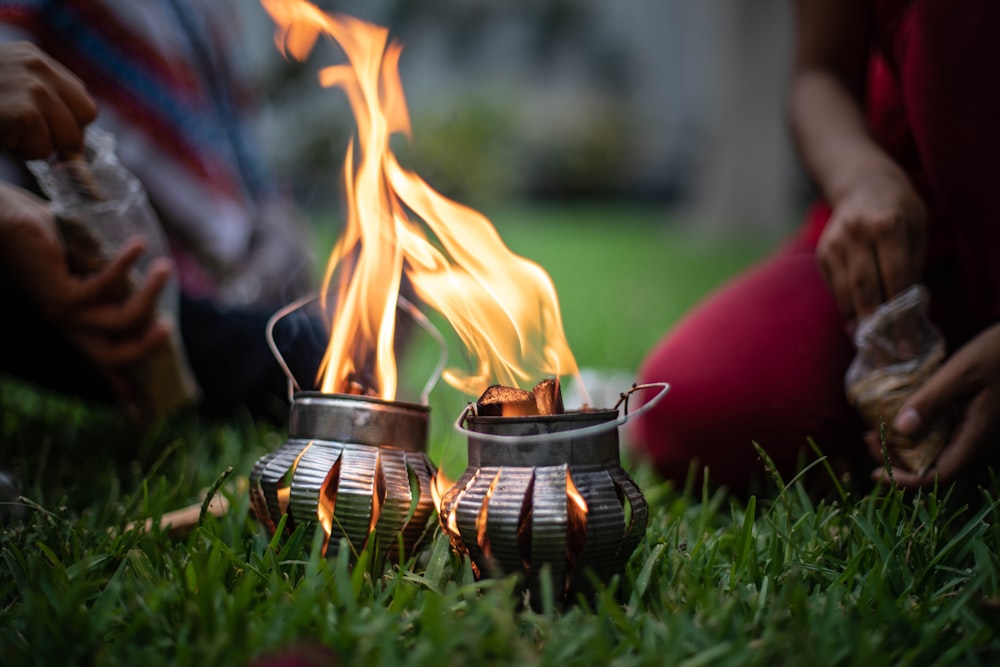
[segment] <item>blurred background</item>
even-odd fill
[[[558,293],[565,331],[592,405],[612,406],[637,377],[643,359],[671,326],[707,294],[769,251],[800,221],[810,192],[793,153],[785,115],[785,92],[790,66],[792,4],[786,0],[348,0],[334,3],[317,0],[316,5],[385,26],[404,44],[399,67],[413,126],[412,143],[401,138],[393,147],[402,164],[416,171],[438,191],[487,215],[511,250],[538,263],[549,273]],[[335,44],[320,44],[305,64],[284,61],[273,42],[274,24],[257,2],[238,2],[248,26],[246,65],[252,68],[271,105],[261,124],[263,145],[296,199],[312,216],[325,243],[333,244],[342,217],[340,166],[355,123],[343,92],[321,88],[316,77],[322,67],[344,61]],[[401,396],[411,399],[436,362],[436,345],[421,337],[401,364]],[[431,458],[453,472],[462,470],[464,448],[447,417],[432,420]],[[430,401],[437,414],[457,416],[470,398],[438,382]],[[431,311],[428,315],[449,339],[449,365],[467,363],[446,322]],[[574,383],[564,390],[568,409],[580,407],[583,399]]]
[[[784,98],[791,42],[791,3],[784,0],[344,0],[337,2],[317,1],[318,6],[387,26],[404,45],[401,73],[414,127],[413,142],[396,148],[401,160],[443,193],[475,208],[526,202],[625,202],[661,212],[664,220],[714,235],[771,234],[790,229],[801,215],[808,188],[794,158],[785,121]],[[337,214],[340,161],[354,122],[342,93],[321,88],[315,79],[319,67],[343,60],[335,47],[325,44],[304,64],[284,62],[273,45],[273,24],[258,2],[236,2],[256,40],[247,40],[247,64],[255,69],[272,105],[262,124],[264,146],[300,204],[318,215]]]
[[[786,121],[785,94],[790,67],[792,2],[781,0],[313,0],[324,11],[343,13],[387,27],[404,45],[399,66],[413,127],[412,143],[400,137],[393,147],[403,166],[411,168],[443,194],[486,215],[510,249],[544,268],[556,286],[565,334],[583,378],[563,391],[567,410],[579,409],[584,402],[579,385],[585,384],[591,406],[610,408],[638,377],[643,360],[666,332],[706,295],[765,254],[798,225],[810,193],[793,152]],[[304,64],[285,60],[274,43],[274,24],[258,0],[225,0],[242,35],[240,63],[267,103],[259,122],[259,145],[296,203],[308,214],[317,232],[316,253],[322,264],[343,226],[342,163],[355,123],[343,91],[323,88],[317,78],[322,67],[345,62],[337,45],[322,41]],[[471,398],[438,381],[428,399],[436,416],[431,420],[431,459],[455,478],[464,467],[465,445],[452,426]],[[440,346],[417,329],[400,361],[400,399],[413,401],[434,375]],[[425,312],[447,339],[448,365],[472,371],[468,352],[437,313]]]

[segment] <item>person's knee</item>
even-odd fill
[[[660,402],[632,420],[626,433],[628,446],[634,457],[648,462],[661,477],[683,481],[692,466],[699,467],[715,458],[717,445],[727,439],[725,429],[719,428],[718,412],[711,406],[711,397],[706,394],[711,387],[703,386],[700,392],[697,384],[682,382],[678,388],[672,387]],[[664,381],[655,375],[641,375],[641,382]]]

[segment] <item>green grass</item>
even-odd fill
[[[215,424],[189,416],[140,434],[123,425],[114,413],[35,392],[12,381],[0,383],[0,443],[5,469],[18,469],[25,486],[20,518],[0,526],[0,664],[242,665],[293,647],[324,645],[345,665],[750,665],[995,664],[1000,654],[1000,484],[992,477],[979,488],[907,494],[890,487],[859,489],[832,484],[833,492],[819,497],[797,480],[773,480],[771,488],[746,501],[706,488],[679,488],[659,481],[643,466],[629,466],[652,508],[648,531],[621,577],[593,600],[560,607],[549,600],[526,608],[509,578],[476,582],[467,563],[453,554],[440,534],[417,559],[396,565],[325,559],[301,529],[285,540],[273,539],[249,515],[247,494],[237,486],[257,458],[283,443],[283,429],[245,419]],[[549,268],[563,303],[570,341],[583,365],[633,369],[647,348],[692,300],[759,255],[763,248],[735,244],[715,250],[657,223],[653,212],[610,211],[498,213],[494,220],[511,247]],[[186,537],[129,529],[126,525],[197,501],[233,467],[220,488],[234,508],[219,520],[209,516]],[[448,428],[456,415],[437,394],[431,418]],[[434,435],[439,456],[451,448]]]

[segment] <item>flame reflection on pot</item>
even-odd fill
[[[487,577],[521,573],[528,591],[539,592],[541,572],[548,571],[555,596],[564,600],[577,593],[593,593],[593,578],[603,585],[620,572],[645,533],[648,509],[640,489],[620,465],[616,410],[605,410],[530,417],[468,417],[468,467],[440,501],[439,520],[457,552],[468,554],[478,576]]]
[[[273,532],[286,513],[286,530],[291,531],[299,524],[316,525],[324,532],[324,554],[336,555],[343,537],[355,553],[373,545],[368,542],[374,534],[379,552],[394,557],[398,556],[397,541],[401,535],[405,557],[414,554],[428,534],[434,509],[430,488],[435,469],[426,455],[427,407],[364,397],[300,392],[293,401],[288,441],[276,450],[258,460],[250,475],[252,507],[259,520]]]

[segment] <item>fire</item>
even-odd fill
[[[338,482],[340,474],[341,461],[339,457],[336,462],[331,468],[321,486],[317,509],[317,517],[325,538],[323,542],[322,553],[325,555],[328,548],[334,525]]]
[[[567,497],[574,514],[585,517],[588,512],[588,508],[586,500],[577,488],[569,472],[567,470],[566,479],[566,485]]]
[[[576,486],[568,469],[566,475],[567,515],[568,522],[567,529],[566,557],[569,568],[576,567],[578,555],[582,553],[586,543],[588,506],[586,500]]]
[[[291,478],[302,457],[311,446],[311,444],[303,448],[295,458],[286,475],[283,486],[279,487],[277,491],[277,496],[281,513],[287,513],[290,501],[291,485]]]
[[[441,507],[445,495],[454,485],[454,481],[447,476],[443,469],[438,469],[431,481],[431,492],[435,507]]]
[[[550,540],[558,540],[559,530],[564,531],[565,567],[572,570],[576,565],[587,544],[590,508],[584,495],[576,485],[567,466],[561,478],[546,477],[548,481],[559,483],[563,480],[565,485],[553,490],[564,490],[565,494],[559,501],[550,493],[536,494],[537,477],[532,473],[530,481],[518,487],[517,474],[505,476],[505,467],[491,468],[486,473],[481,469],[469,477],[463,477],[455,485],[439,474],[449,488],[443,495],[436,488],[435,501],[439,509],[442,527],[455,551],[472,557],[472,566],[478,577],[482,569],[511,568],[511,551],[515,547],[525,571],[529,572],[542,567],[543,561],[531,562],[537,557],[544,560]],[[515,522],[509,511],[512,487],[522,495],[518,503],[520,509]],[[497,493],[508,493],[507,497],[491,512],[491,501]],[[458,516],[461,504],[465,504],[464,523],[460,528]],[[478,481],[481,472],[489,482],[484,491]],[[500,548],[495,548],[490,533],[500,537]],[[476,512],[472,525],[468,525],[470,512]],[[509,545],[513,528],[516,547]],[[542,526],[536,530],[536,521]],[[467,491],[473,494],[467,498]]]
[[[401,166],[389,146],[392,135],[411,136],[410,121],[398,69],[402,46],[389,38],[388,30],[344,15],[328,15],[304,0],[261,0],[277,25],[276,44],[283,53],[304,61],[321,35],[331,38],[343,49],[348,63],[324,68],[319,76],[323,86],[343,89],[356,119],[357,132],[346,153],[343,174],[347,205],[346,227],[329,257],[321,297],[331,321],[331,333],[318,380],[322,392],[349,393],[367,391],[387,400],[395,399],[398,374],[393,350],[396,306],[401,278],[405,272],[420,299],[446,317],[470,355],[472,365],[467,373],[451,367],[442,374],[446,382],[464,392],[476,396],[492,382],[518,387],[542,376],[574,375],[578,370],[565,336],[555,289],[549,276],[540,266],[509,251],[488,218],[435,192],[421,177]]]
[[[431,490],[434,505],[444,519],[444,528],[453,542],[458,539],[460,534],[454,510],[463,493],[462,489],[457,488],[453,481],[449,479],[442,469],[438,469],[437,473],[432,481]]]

